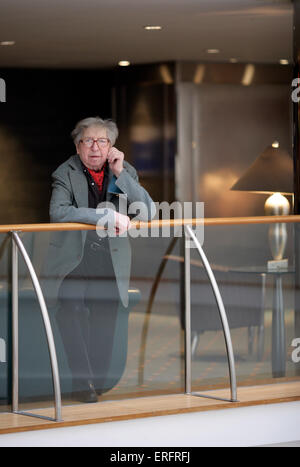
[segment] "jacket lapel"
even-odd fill
[[[79,156],[75,155],[70,160],[69,164],[72,169],[70,172],[70,177],[74,195],[76,203],[78,207],[88,207],[88,185],[86,177],[82,169],[82,165]],[[122,191],[117,187],[116,182],[117,178],[113,174],[111,170],[109,170],[108,175],[108,185],[106,197],[106,201],[111,202],[114,197],[122,194]]]
[[[116,178],[113,174],[111,170],[109,170],[108,186],[107,191],[106,199],[107,201],[111,201],[114,195],[118,195],[123,192],[116,186]]]
[[[88,185],[86,177],[83,172],[80,159],[78,155],[75,155],[69,164],[72,169],[70,172],[70,178],[71,182],[76,203],[78,207],[88,207]]]

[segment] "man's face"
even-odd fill
[[[77,152],[81,160],[86,167],[93,170],[98,170],[102,168],[107,159],[108,154],[111,147],[110,141],[106,146],[98,146],[97,141],[94,141],[91,147],[86,146],[82,141],[80,141],[76,146]],[[103,138],[107,138],[106,129],[102,128],[98,126],[92,126],[86,129],[85,129],[81,137],[81,140],[88,138],[96,139]]]

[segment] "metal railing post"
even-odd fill
[[[13,262],[12,266],[13,300],[13,412],[21,414],[56,421],[61,421],[61,394],[59,374],[56,352],[52,329],[46,305],[38,279],[32,264],[24,246],[16,231],[12,231],[12,256]],[[18,250],[19,250],[25,262],[29,272],[37,298],[39,302],[46,334],[50,357],[52,373],[55,402],[55,419],[40,415],[33,414],[26,411],[19,411],[18,406]]]
[[[237,402],[237,386],[236,379],[235,362],[231,337],[226,313],[221,295],[215,278],[209,263],[203,250],[195,234],[190,226],[185,226],[185,235],[193,241],[199,253],[213,290],[216,300],[222,324],[225,340],[229,370],[231,393],[231,402]],[[188,298],[186,295],[186,313],[191,314],[191,305],[187,303]],[[186,240],[185,247],[186,252],[185,255],[190,265],[190,257],[187,251],[189,247]],[[186,359],[189,359],[188,367],[191,367],[191,354],[186,356]],[[191,392],[192,395],[203,397],[210,397],[208,396]],[[214,399],[227,400],[225,399],[211,396]],[[190,282],[190,274],[185,280]],[[189,315],[188,321],[189,327],[191,318]],[[190,284],[187,289],[190,290]],[[186,272],[188,268],[186,265]]]
[[[185,271],[185,394],[191,394],[192,390],[192,372],[191,363],[192,359],[191,340],[191,279],[190,272],[191,268],[190,261],[190,249],[188,245],[188,240],[185,236],[185,250],[184,248],[185,256],[185,261],[184,265]]]
[[[18,249],[16,243],[12,240],[12,411],[16,413],[19,409],[18,403],[19,403],[19,345],[18,320]]]

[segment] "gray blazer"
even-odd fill
[[[86,177],[83,172],[80,157],[76,155],[71,157],[59,167],[52,175],[53,181],[50,205],[50,221],[57,223],[63,222],[67,223],[71,222],[98,225],[104,224],[113,213],[110,209],[105,208],[97,209],[88,208],[88,185]],[[52,305],[56,302],[60,285],[62,281],[81,261],[83,254],[87,231],[57,232],[51,238],[48,257],[45,267],[44,276],[46,280],[44,287],[46,297]],[[136,218],[144,221],[151,220],[155,214],[155,205],[146,190],[139,184],[137,172],[130,164],[124,161],[124,169],[117,179],[109,169],[109,176],[106,202],[112,203],[118,211],[119,203],[119,195],[126,194],[128,205],[137,201],[142,201],[147,208],[146,211],[142,211]],[[124,237],[109,237],[109,243],[113,266],[122,304],[126,307],[128,306],[128,293],[131,264],[131,250],[128,236]]]

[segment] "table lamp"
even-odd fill
[[[265,203],[265,215],[288,215],[290,212],[290,204],[288,200],[284,195],[293,194],[293,163],[289,154],[280,148],[278,142],[274,141],[272,145],[267,147],[235,184],[231,188],[231,190],[247,191],[249,192],[270,194]],[[269,233],[269,241],[273,259],[267,264],[271,268],[287,267],[287,260],[283,260],[287,239],[286,224],[282,223],[270,224]]]

